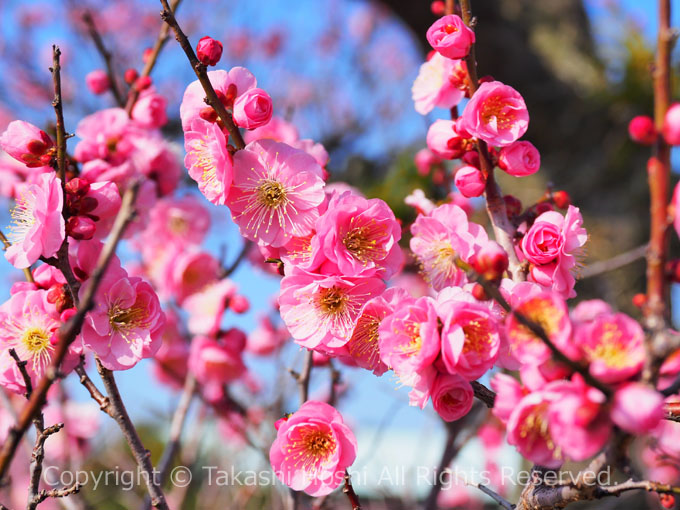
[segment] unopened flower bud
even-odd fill
[[[91,218],[84,216],[74,216],[69,218],[66,224],[66,234],[76,240],[87,240],[92,239],[96,230],[95,222]]]
[[[246,313],[249,310],[250,306],[249,300],[245,296],[237,294],[232,297],[229,302],[229,308],[234,312],[238,314]]]
[[[48,135],[37,127],[27,122],[17,120],[11,122],[5,131],[0,137],[0,147],[11,156],[17,160],[23,163],[30,168],[45,166],[49,161],[54,150],[54,143]]]
[[[152,82],[152,80],[150,76],[141,76],[135,80],[134,85],[135,89],[140,92],[146,89],[151,86]]]
[[[221,42],[208,36],[205,36],[199,40],[196,51],[198,60],[205,65],[213,66],[217,64],[221,58],[223,50],[223,47]]]
[[[137,70],[133,68],[129,68],[125,71],[124,75],[124,79],[127,84],[132,85],[137,79],[139,75]]]
[[[569,194],[564,190],[560,190],[552,193],[552,199],[555,205],[560,209],[567,209],[571,203],[571,198]]]
[[[436,0],[431,3],[431,12],[436,16],[441,16],[445,14],[445,2],[440,0]]]
[[[635,142],[644,145],[652,145],[656,140],[657,136],[657,132],[652,118],[648,116],[636,116],[629,122],[628,131],[630,138]]]
[[[218,119],[217,113],[212,107],[208,106],[209,107],[202,108],[199,112],[199,117],[202,119],[212,123],[216,122]]]
[[[147,47],[143,52],[142,59],[143,63],[147,63],[153,53],[153,49],[149,47]]]
[[[98,69],[93,71],[92,71],[85,76],[85,81],[88,88],[93,94],[99,95],[105,93],[109,89],[110,85],[109,79],[107,74],[104,70]]]
[[[486,301],[490,299],[490,297],[486,292],[481,284],[477,283],[472,287],[472,289],[471,294],[472,292],[473,297],[479,301]]]
[[[509,263],[507,254],[503,248],[497,243],[493,241],[488,241],[482,245],[471,261],[471,265],[476,272],[487,280],[495,281],[501,278],[503,274],[507,269]]]
[[[633,305],[637,307],[637,308],[641,308],[645,306],[647,299],[646,295],[643,293],[638,293],[633,296],[632,301]]]
[[[85,179],[79,178],[73,178],[68,181],[65,186],[66,192],[73,195],[81,197],[87,194],[90,189],[90,185]]]
[[[464,197],[469,198],[480,196],[483,192],[485,187],[485,180],[481,172],[476,168],[472,166],[463,166],[456,172],[454,181],[457,188]]]

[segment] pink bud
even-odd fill
[[[130,85],[136,81],[139,75],[137,70],[133,68],[129,68],[125,71],[124,75],[124,79],[126,83]]]
[[[475,33],[469,28],[468,28],[460,17],[456,15],[446,15],[436,21],[428,30],[426,34],[427,39],[431,46],[442,55],[451,59],[461,59],[468,55],[470,47],[475,41]]]
[[[90,189],[90,185],[85,179],[76,177],[71,179],[66,183],[65,188],[67,193],[75,195],[81,197],[87,194]]]
[[[221,58],[223,49],[222,43],[219,41],[208,36],[205,36],[199,40],[196,51],[198,60],[205,65],[215,66]]]
[[[95,222],[91,218],[84,216],[74,216],[69,218],[66,224],[66,233],[75,240],[87,240],[92,239],[96,230]]]
[[[94,94],[99,95],[104,93],[109,89],[110,85],[108,76],[104,70],[98,69],[87,74],[85,78],[86,84],[90,91]]]
[[[4,133],[0,137],[0,147],[11,156],[21,162],[30,168],[45,166],[45,160],[49,161],[50,156],[53,151],[54,143],[46,133],[35,126],[27,122],[17,120],[11,122]]]
[[[268,123],[272,115],[272,101],[270,96],[264,91],[258,88],[254,88],[249,90],[235,99],[233,109],[233,119],[236,125],[243,128],[252,129],[262,126]]]
[[[140,76],[135,80],[134,85],[135,89],[140,92],[150,87],[152,83],[152,80],[150,76]]]
[[[630,120],[628,127],[629,137],[635,142],[644,145],[651,145],[656,141],[657,133],[654,122],[650,116],[637,116]]]
[[[662,131],[666,142],[671,145],[680,145],[680,103],[675,103],[667,110],[664,120]]]
[[[445,5],[444,1],[440,0],[436,0],[431,3],[430,9],[431,7],[431,12],[436,16],[441,16],[445,14]]]
[[[249,310],[250,306],[249,300],[245,296],[236,294],[232,297],[229,303],[229,306],[232,311],[238,314],[246,313]]]
[[[633,434],[645,434],[656,427],[664,417],[664,400],[661,394],[652,388],[637,382],[631,382],[620,387],[614,395],[611,414],[612,421],[624,430]]]
[[[455,129],[455,122],[441,119],[434,122],[428,130],[426,140],[429,149],[437,156],[444,159],[454,159],[459,158],[463,154],[462,145],[463,140],[458,134]]]
[[[571,203],[571,198],[569,194],[563,190],[559,190],[561,191],[556,191],[552,193],[552,199],[556,206],[561,209],[567,209]]]
[[[470,166],[462,166],[456,173],[454,182],[459,191],[464,197],[469,198],[480,196],[483,192],[485,187],[485,180],[481,172],[477,168]]]
[[[441,159],[435,155],[427,148],[424,148],[417,152],[414,158],[414,162],[419,175],[424,176],[429,175],[432,166],[437,165],[441,163]]]
[[[539,170],[540,166],[540,154],[536,148],[528,141],[517,141],[502,148],[499,155],[498,163],[501,169],[513,176],[519,177],[531,175]]]
[[[493,241],[488,241],[482,245],[471,261],[473,269],[487,280],[495,280],[501,277],[507,268],[509,263],[507,254],[503,248],[497,243]]]
[[[142,59],[143,63],[145,63],[146,64],[151,57],[151,56],[153,52],[153,48],[147,47],[143,52]]]

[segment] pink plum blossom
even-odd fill
[[[500,82],[494,81],[482,83],[466,106],[461,118],[461,127],[471,135],[486,142],[492,146],[507,146],[519,139],[527,131],[529,120],[529,115],[523,98],[515,89]]]
[[[336,348],[344,346],[350,339],[357,321],[366,302],[383,292],[384,284],[380,279],[372,277],[362,278],[354,278],[313,274],[299,270],[283,278],[279,300],[281,316],[292,336],[298,344],[311,349],[322,347]]]
[[[199,245],[205,237],[210,227],[210,214],[203,203],[195,195],[186,195],[181,197],[166,198],[159,200],[150,212],[148,225],[142,235],[142,239],[140,243],[142,249],[149,245],[162,245],[166,247],[170,244],[181,246],[192,245]]]
[[[83,163],[99,159],[104,160],[113,165],[121,165],[133,150],[132,138],[137,134],[138,129],[123,108],[109,108],[97,112],[82,119],[77,125],[76,135],[82,140],[76,145],[74,155],[77,160]]]
[[[285,245],[293,237],[302,237],[310,233],[319,215],[318,207],[324,199],[322,169],[310,155],[287,145],[269,140],[251,142],[245,149],[237,152],[234,157],[234,181],[227,200],[234,221],[239,227],[241,234],[248,239],[278,247]]]
[[[414,158],[414,162],[419,175],[424,176],[429,175],[431,171],[433,166],[440,165],[442,161],[439,157],[434,154],[429,148],[423,148],[417,152]]]
[[[240,350],[217,340],[202,336],[192,338],[188,363],[189,370],[196,378],[202,387],[203,393],[210,402],[218,400],[223,396],[222,386],[240,377],[246,370],[242,360]]]
[[[527,176],[536,173],[540,167],[540,154],[536,148],[528,141],[517,141],[502,148],[499,154],[498,159],[499,167],[512,176],[519,177]]]
[[[181,328],[180,318],[177,312],[173,308],[169,308],[164,311],[166,318],[161,337],[162,341],[161,345],[154,355],[153,373],[160,382],[167,385],[176,390],[181,389],[183,382],[188,370],[187,361],[189,357],[190,345]]]
[[[665,115],[662,130],[664,138],[669,145],[680,145],[680,103],[675,103],[670,106]]]
[[[93,94],[98,95],[105,93],[110,88],[110,84],[107,72],[101,69],[97,69],[88,73],[85,77],[85,82],[88,88]]]
[[[424,116],[436,107],[443,108],[451,108],[457,105],[466,93],[451,79],[454,74],[458,73],[461,66],[461,61],[447,58],[436,52],[429,60],[421,65],[418,75],[412,87],[412,97],[414,101],[416,111]]]
[[[428,30],[426,36],[428,41],[433,48],[444,57],[451,59],[461,59],[466,57],[469,51],[470,47],[475,41],[475,34],[470,28],[466,26],[460,16],[453,14],[440,17]]]
[[[406,196],[404,200],[405,204],[410,206],[414,208],[419,215],[423,215],[428,216],[437,206],[428,198],[424,194],[423,190],[419,189],[415,189],[410,194]]]
[[[288,144],[297,149],[302,150],[314,158],[317,163],[324,169],[329,160],[329,155],[324,146],[310,139],[302,139],[296,140]],[[327,177],[324,174],[324,181]]]
[[[260,319],[257,326],[247,335],[246,352],[260,356],[266,356],[274,352],[279,348],[290,338],[290,334],[285,326],[282,325],[276,326],[270,318],[265,316]]]
[[[640,435],[648,433],[657,427],[664,418],[664,399],[662,395],[652,388],[637,382],[631,382],[617,389],[614,395],[611,413],[612,422],[631,434]]]
[[[474,393],[472,387],[469,382],[459,375],[455,374],[439,374],[435,380],[431,390],[431,397],[435,411],[440,415],[442,419],[448,422],[455,421],[466,415],[472,407],[474,399]]]
[[[480,170],[472,166],[467,165],[458,169],[456,172],[454,181],[457,188],[464,197],[471,198],[481,196],[485,188],[486,182]]]
[[[61,180],[53,173],[46,173],[40,175],[36,184],[31,184],[23,189],[12,211],[12,222],[7,237],[11,244],[5,252],[6,259],[14,266],[18,268],[27,268],[42,256],[48,258],[54,256],[59,249],[65,237],[65,222],[62,215],[63,201],[63,192],[61,186]]]
[[[299,140],[299,134],[297,129],[292,123],[288,122],[281,117],[273,116],[269,122],[263,126],[244,133],[244,139],[247,144],[257,140],[267,139],[292,145]]]
[[[349,276],[370,276],[377,275],[387,279],[397,272],[403,263],[403,255],[398,242],[401,237],[401,228],[389,206],[380,199],[366,199],[349,192],[340,194],[336,193],[329,202],[327,211],[320,216],[316,223],[316,235],[312,240],[312,248],[321,252],[329,262],[337,266],[338,274]]]
[[[499,372],[494,375],[491,380],[491,387],[496,393],[496,397],[494,401],[493,414],[505,425],[509,419],[512,413],[520,402],[528,392],[522,386],[515,378],[505,373]]]
[[[0,137],[0,147],[8,154],[20,162],[31,168],[41,167],[49,165],[51,159],[55,153],[53,140],[46,133],[35,126],[25,121],[16,120],[9,123],[6,129]]]
[[[123,269],[114,272],[107,274],[97,290],[96,307],[88,313],[81,332],[83,345],[96,353],[105,367],[111,370],[125,370],[133,367],[143,358],[151,357],[160,347],[165,317],[153,288],[139,277],[127,277]],[[81,296],[87,289],[86,283],[81,289]]]
[[[229,279],[223,279],[205,287],[200,291],[193,294],[185,299],[183,303],[183,307],[189,314],[188,326],[189,332],[195,335],[203,335],[210,336],[214,335],[218,332],[224,313],[228,307],[229,301],[236,293],[237,289],[236,285]]]
[[[394,308],[387,302],[384,295],[391,291],[387,291],[381,296],[377,296],[366,303],[353,331],[347,346],[349,353],[353,360],[358,366],[372,371],[375,375],[380,376],[389,369],[381,360],[380,354],[379,333],[379,327],[382,320],[388,315],[393,312]]]
[[[254,129],[262,126],[268,123],[272,116],[272,102],[271,98],[264,90],[257,88],[253,88],[236,98],[233,109],[233,119],[235,124],[240,127],[248,129]]]
[[[166,111],[167,105],[167,99],[156,91],[152,86],[141,92],[138,99],[133,108],[132,113],[133,120],[139,125],[149,129],[153,129],[162,127],[167,123],[168,119]]]
[[[435,121],[428,130],[426,138],[427,146],[434,155],[444,159],[455,159],[461,157],[464,152],[463,146],[465,141],[463,136],[458,133],[456,122],[449,120],[444,120],[440,119]]]
[[[217,205],[224,205],[232,184],[233,174],[233,159],[226,147],[226,139],[218,125],[199,118],[193,119],[185,131],[184,145],[187,153],[184,162],[189,171],[189,176],[198,183],[199,189],[209,201]]]
[[[277,477],[293,490],[303,491],[311,496],[317,497],[327,495],[343,483],[346,469],[355,461],[357,450],[357,443],[353,433],[347,426],[339,412],[329,405],[319,401],[307,401],[294,413],[278,422],[277,436],[270,449],[269,458]]]
[[[459,286],[466,282],[465,274],[456,265],[455,258],[459,257],[466,262],[475,252],[476,248],[488,240],[488,236],[482,227],[474,223],[468,222],[466,213],[458,206],[451,204],[445,204],[436,208],[427,216],[419,215],[411,227],[412,238],[410,242],[410,246],[418,261],[425,279],[437,291],[449,286],[455,285]]]

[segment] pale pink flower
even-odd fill
[[[277,436],[271,447],[269,456],[272,467],[278,478],[293,490],[303,491],[315,497],[327,495],[344,482],[345,470],[355,461],[357,450],[357,443],[353,433],[345,424],[341,415],[330,405],[316,401],[307,401],[294,413],[278,422]]]
[[[148,225],[141,236],[140,246],[141,250],[150,245],[161,245],[167,248],[170,244],[179,246],[198,245],[203,241],[210,227],[210,212],[195,195],[186,195],[181,197],[170,197],[159,200],[150,212]]]
[[[91,92],[96,95],[100,95],[106,92],[110,88],[110,84],[107,72],[101,69],[97,69],[88,73],[85,77],[85,81],[86,85]]]
[[[188,370],[187,361],[189,357],[190,345],[187,339],[181,329],[181,319],[172,307],[165,310],[166,320],[161,334],[162,341],[161,345],[154,355],[154,363],[152,367],[153,373],[158,380],[162,383],[168,385],[173,389],[177,390],[181,389]]]
[[[357,366],[373,371],[375,375],[380,376],[389,369],[380,359],[379,327],[382,320],[395,309],[386,301],[384,295],[393,292],[388,290],[381,296],[377,296],[367,302],[357,322],[347,346],[349,354]]]
[[[266,356],[271,354],[284,345],[285,342],[290,338],[290,334],[285,326],[281,325],[276,326],[269,317],[265,316],[258,321],[258,325],[247,335],[246,351],[259,356]]]
[[[219,261],[209,253],[196,248],[184,250],[178,250],[167,259],[163,265],[162,270],[154,282],[159,292],[160,297],[166,300],[174,299],[179,305],[189,296],[200,291],[212,283],[217,281],[220,269]]]
[[[447,58],[436,52],[430,59],[421,65],[418,75],[412,86],[412,97],[414,101],[416,111],[424,116],[436,107],[443,108],[451,108],[457,105],[466,93],[458,87],[455,81],[451,79],[453,75],[458,74],[461,66],[461,61]]]
[[[405,204],[410,206],[414,208],[419,215],[429,215],[437,206],[428,198],[424,194],[423,190],[419,189],[415,189],[410,194],[406,196],[404,200]]]
[[[138,129],[123,108],[109,108],[97,112],[82,119],[77,126],[76,135],[82,140],[76,145],[74,155],[77,160],[84,163],[92,160],[101,159],[106,161],[113,165],[121,165],[134,149],[131,139],[138,133]]]
[[[553,343],[557,347],[567,356],[573,359],[578,359],[580,354],[578,347],[571,342],[572,327],[565,302],[559,295],[549,292],[542,292],[521,301],[513,309],[532,322],[539,324]],[[506,319],[506,333],[512,356],[522,363],[537,364],[545,361],[552,355],[549,347],[529,329],[518,321],[514,314],[510,313]]]
[[[522,364],[519,369],[521,382],[525,387],[531,391],[536,391],[542,389],[551,382],[562,379],[568,378],[572,373],[571,369],[562,363],[558,362],[551,358],[543,362],[536,364]]]
[[[279,300],[281,316],[292,336],[298,344],[308,348],[327,347],[334,348],[343,346],[349,341],[357,321],[366,302],[384,291],[384,284],[379,278],[347,278],[309,273],[299,270],[283,278]]]
[[[226,147],[226,139],[218,125],[196,117],[185,130],[184,144],[187,153],[184,162],[189,171],[190,177],[196,181],[201,192],[209,201],[217,205],[224,205],[232,185],[233,173],[233,159]]]
[[[132,112],[132,118],[137,124],[148,129],[153,129],[162,127],[167,123],[168,119],[166,111],[167,105],[167,99],[156,91],[154,87],[149,87],[140,93],[139,97],[134,106]]]
[[[195,335],[203,335],[210,336],[214,335],[218,332],[224,313],[228,307],[229,301],[236,293],[237,289],[236,285],[229,279],[223,279],[204,288],[199,292],[193,294],[185,299],[183,303],[183,309],[189,313],[188,326],[189,332]]]
[[[422,297],[415,300],[408,300],[399,304],[392,313],[383,319],[379,326],[379,347],[381,360],[398,375],[402,383],[411,386],[415,386],[414,382],[426,369],[431,368],[440,351],[439,320],[437,314],[435,301],[429,297]]]
[[[469,382],[459,375],[445,374],[439,374],[435,380],[431,390],[431,396],[434,409],[440,416],[445,421],[449,422],[458,420],[467,414],[472,407],[474,399],[474,392]]]
[[[46,133],[28,122],[16,120],[9,123],[6,129],[0,137],[0,147],[8,154],[20,162],[31,168],[41,167],[49,165],[51,158],[55,155],[54,142]]]
[[[457,125],[455,121],[439,119],[435,121],[428,130],[426,138],[426,142],[428,147],[433,154],[443,159],[456,159],[461,157],[464,153],[464,146],[465,142],[464,138],[457,130]]]
[[[83,459],[90,452],[90,444],[99,430],[101,411],[94,402],[79,402],[68,400],[62,404],[49,404],[44,409],[45,424],[64,423],[64,429],[51,437],[46,446],[46,455],[51,460]]]
[[[54,169],[48,166],[43,166],[31,168],[13,158],[4,151],[0,151],[0,196],[15,199],[21,195],[21,191],[28,185],[36,182],[41,174],[54,172]]]
[[[475,41],[475,34],[470,28],[466,26],[460,16],[452,14],[441,17],[428,29],[426,36],[429,43],[440,54],[450,59],[461,59],[466,57],[469,51],[470,47]]]
[[[329,155],[324,146],[320,143],[315,142],[311,139],[303,139],[294,141],[289,144],[293,147],[304,151],[314,158],[317,163],[323,168],[326,166],[329,160]],[[324,180],[328,178],[324,169]]]
[[[536,173],[540,167],[540,154],[534,145],[527,141],[517,141],[502,148],[498,156],[498,164],[500,168],[512,176],[521,177],[530,175]]]
[[[229,108],[233,107],[235,99],[257,86],[257,80],[251,72],[243,67],[235,67],[228,71],[222,70],[209,71],[207,75],[216,93],[224,105]],[[180,113],[182,128],[185,132],[191,128],[195,119],[200,118],[200,112],[208,107],[204,101],[205,95],[204,90],[198,79],[189,85],[185,90],[180,108]]]
[[[188,364],[189,371],[193,374],[201,385],[204,396],[210,401],[219,400],[223,395],[222,386],[237,379],[245,373],[246,369],[241,357],[241,351],[228,343],[202,336],[195,336],[191,342]]]
[[[637,382],[632,382],[624,385],[616,390],[612,404],[611,417],[613,422],[624,430],[632,434],[639,435],[648,433],[657,427],[664,420],[664,399],[662,395],[652,388]]]
[[[263,126],[244,133],[244,139],[247,144],[257,140],[270,139],[277,142],[285,143],[292,146],[299,140],[299,134],[297,129],[293,124],[286,121],[282,117],[273,116],[269,122]]]
[[[96,353],[105,367],[111,370],[125,370],[131,368],[144,358],[151,357],[160,346],[165,317],[157,297],[151,286],[140,278],[126,276],[124,270],[120,270],[107,274],[97,290],[96,306],[87,316],[82,328],[83,345]],[[86,284],[81,287],[81,297],[87,288]]]
[[[380,199],[366,199],[348,192],[340,194],[336,193],[329,202],[327,211],[322,214],[316,222],[316,234],[311,242],[313,250],[319,250],[329,262],[337,266],[337,274],[348,276],[380,276],[387,279],[400,270],[404,257],[398,242],[401,237],[401,228],[389,206]]]
[[[9,349],[14,348],[20,359],[27,362],[26,369],[34,387],[44,375],[47,368],[51,362],[58,339],[58,329],[61,325],[60,315],[54,306],[48,302],[48,291],[40,289],[15,292],[0,308],[0,385],[16,393],[21,393],[25,391],[24,381],[15,361],[9,354]],[[70,372],[79,361],[80,348],[75,344],[72,344],[60,369],[65,373]]]
[[[264,90],[257,88],[252,88],[235,99],[233,109],[233,119],[235,124],[240,127],[248,129],[254,129],[262,126],[268,123],[272,116],[272,102],[271,98]]]
[[[645,360],[644,333],[638,322],[623,313],[600,314],[590,322],[577,327],[574,336],[574,342],[580,349],[589,365],[589,371],[596,378],[606,383],[614,383],[621,382],[635,375],[641,371]]]
[[[579,257],[588,238],[579,209],[570,205],[565,216],[553,211],[545,212],[539,216],[522,240],[522,251],[530,262],[534,264],[531,268],[531,276],[532,280],[559,293],[567,299],[576,295],[573,289],[575,281],[572,271],[576,268]]]
[[[529,120],[529,115],[523,98],[515,89],[500,82],[495,81],[482,83],[466,106],[461,118],[461,127],[473,136],[486,142],[492,146],[504,146],[509,145],[521,137],[527,131]]]
[[[11,245],[5,252],[6,259],[14,266],[18,268],[27,268],[42,256],[48,258],[54,256],[59,249],[65,237],[65,222],[62,215],[63,201],[63,193],[60,181],[53,172],[40,175],[36,184],[29,185],[23,189],[20,196],[11,212],[13,224],[9,228],[7,237]]]
[[[419,215],[411,227],[412,238],[410,242],[410,247],[419,262],[424,278],[437,291],[449,286],[459,286],[466,282],[466,277],[463,271],[458,268],[455,262],[456,256],[467,262],[475,252],[476,248],[488,240],[488,236],[482,227],[468,221],[466,213],[458,206],[450,204],[443,204],[435,209],[427,216]]]
[[[478,303],[470,296],[461,295],[450,299],[446,299],[438,304],[438,312],[443,324],[441,335],[441,347],[442,359],[447,371],[452,374],[459,374],[467,380],[475,380],[492,368],[498,356],[501,343],[497,322],[487,307]]]
[[[414,158],[414,162],[419,175],[424,176],[429,175],[431,171],[433,166],[440,165],[442,161],[439,157],[434,154],[429,148],[423,148],[416,153]]]
[[[486,181],[483,176],[480,170],[472,166],[467,165],[459,168],[456,172],[454,180],[456,187],[463,196],[467,198],[472,198],[480,196],[484,191],[486,185]]]
[[[103,239],[109,234],[121,205],[121,196],[115,183],[109,182],[97,182],[90,185],[88,191],[84,197],[84,202],[97,205],[92,209],[86,213],[88,217],[95,218],[96,231],[94,235],[96,239]]]
[[[310,155],[287,145],[269,140],[251,142],[245,149],[237,152],[234,157],[234,181],[227,200],[234,221],[238,224],[241,234],[248,239],[278,247],[285,245],[293,237],[302,237],[310,233],[319,214],[318,206],[324,201],[322,169]]]
[[[606,315],[614,312],[613,311],[612,307],[604,301],[599,299],[582,300],[571,310],[570,315],[572,322],[575,326],[591,322],[601,315]]]

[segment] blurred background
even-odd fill
[[[542,153],[542,171],[522,180],[501,178],[501,187],[529,206],[550,186],[566,190],[583,213],[590,236],[584,266],[644,245],[648,231],[646,169],[649,150],[629,141],[626,126],[632,116],[652,113],[651,66],[653,61],[656,15],[655,2],[626,0],[475,0],[478,70],[516,88],[525,98],[532,119],[526,136]],[[176,15],[193,44],[206,34],[224,42],[224,55],[217,67],[247,66],[274,100],[275,113],[296,125],[302,137],[320,141],[330,153],[330,181],[344,181],[361,189],[367,196],[384,198],[405,223],[413,219],[413,210],[402,201],[416,187],[432,196],[436,191],[431,179],[418,175],[412,157],[423,146],[428,125],[448,112],[436,110],[425,118],[414,111],[410,88],[429,48],[423,35],[435,19],[427,1],[282,0],[183,0]],[[60,45],[67,131],[73,132],[81,117],[114,104],[111,95],[95,96],[85,87],[85,74],[104,65],[81,19],[86,11],[92,15],[120,77],[127,68],[141,69],[143,51],[154,44],[161,26],[160,5],[153,0],[69,1],[0,0],[0,130],[16,118],[47,128],[52,119],[51,44]],[[360,453],[354,468],[365,476],[355,489],[374,508],[408,508],[429,491],[429,484],[415,474],[419,467],[436,467],[447,435],[434,411],[409,408],[406,389],[400,390],[390,373],[379,378],[357,369],[338,367],[341,371],[339,407],[357,434]],[[192,409],[185,436],[187,447],[181,462],[193,466],[195,479],[209,475],[201,466],[269,469],[261,450],[267,450],[274,430],[268,422],[255,438],[231,437],[197,404]],[[146,360],[131,371],[117,373],[123,395],[155,461],[159,457],[178,394],[155,379]],[[261,388],[254,405],[292,411],[297,408],[294,383],[286,369],[300,367],[302,352],[291,344],[273,359],[247,358],[248,369]],[[185,87],[195,78],[180,48],[172,39],[165,47],[152,74],[155,86],[167,97],[170,120],[163,133],[177,144],[177,158],[184,157],[178,109]],[[286,493],[279,485],[277,497],[255,487],[204,487],[173,490],[185,508],[278,508]],[[578,282],[579,299],[600,296],[635,316],[630,297],[644,288],[644,262],[640,259],[626,267]],[[244,264],[232,277],[251,302],[251,312],[225,321],[249,332],[257,326],[261,313],[271,313],[279,279]],[[133,465],[117,429],[104,415],[88,468],[103,469]],[[207,248],[233,261],[241,249],[241,240],[225,209],[210,206],[214,222]],[[112,487],[84,488],[85,501],[94,508],[126,508],[139,505],[140,489],[114,494]],[[482,469],[486,463],[479,440],[472,440],[464,447],[455,464]],[[448,507],[477,508],[485,496],[463,489],[452,491]],[[327,394],[333,369],[324,366],[313,371],[311,396]],[[20,274],[1,258],[3,300]],[[512,449],[501,448],[492,455],[498,466],[520,467]],[[69,384],[74,399],[87,400],[87,393],[74,381]],[[393,477],[404,471],[404,481],[379,482],[385,466]],[[328,508],[346,508],[340,493],[330,499]],[[4,226],[9,223],[10,200],[6,200],[0,216]],[[134,250],[124,247],[124,258],[135,260]],[[188,178],[185,193],[195,193]],[[486,222],[481,212],[475,220]]]

